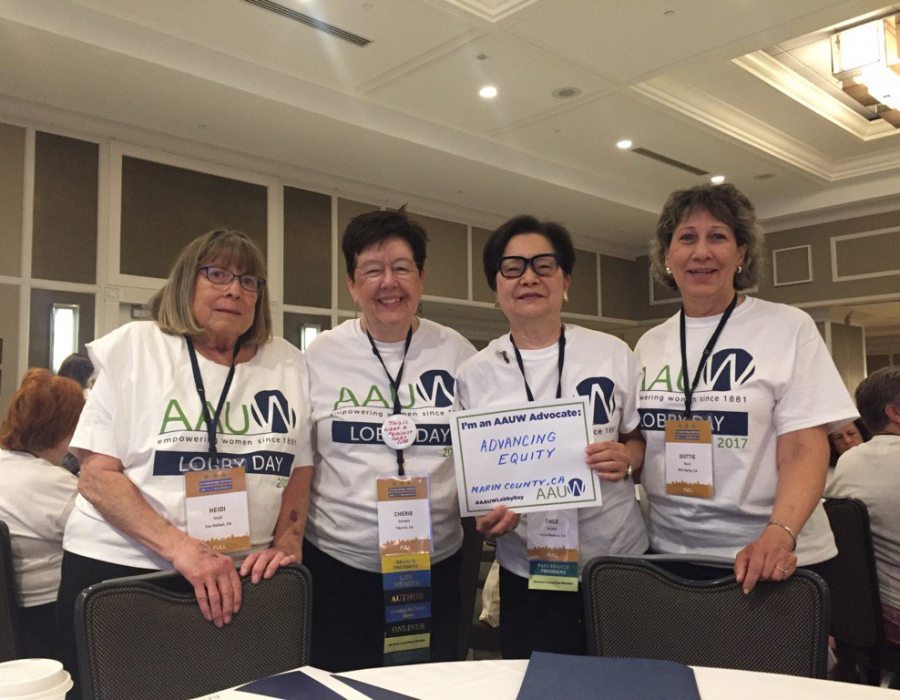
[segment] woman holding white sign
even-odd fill
[[[682,294],[682,311],[641,337],[635,352],[644,373],[640,397],[641,426],[648,446],[642,481],[650,500],[650,538],[653,552],[733,558],[735,574],[748,593],[758,581],[785,581],[798,566],[819,565],[819,574],[837,551],[821,501],[829,455],[827,430],[858,415],[812,319],[802,310],[745,296],[739,291],[756,286],[762,253],[754,207],[732,184],[702,185],[671,194],[659,219],[651,261],[657,281]],[[696,578],[705,572],[694,566],[684,573]]]
[[[528,658],[532,650],[584,654],[585,638],[582,597],[577,593],[579,572],[589,559],[602,555],[644,554],[648,542],[630,475],[642,465],[644,445],[639,433],[635,401],[637,373],[632,353],[624,342],[611,336],[562,322],[561,316],[576,256],[569,232],[562,226],[521,215],[500,226],[487,241],[483,255],[485,274],[511,329],[462,366],[458,378],[460,404],[467,409],[527,406],[529,402],[583,396],[590,398],[592,442],[587,448],[585,461],[599,478],[603,505],[577,509],[536,512],[522,515],[501,505],[477,519],[479,530],[487,537],[497,537],[497,554],[500,564],[501,642],[504,658]]]

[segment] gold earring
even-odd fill
[[[568,296],[567,291],[564,291],[563,298],[563,302],[566,303],[569,301],[569,297]]]

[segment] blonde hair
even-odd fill
[[[197,322],[192,309],[197,274],[200,268],[214,263],[221,266],[238,268],[244,273],[264,278],[268,275],[265,259],[257,244],[245,234],[239,231],[218,229],[211,231],[199,237],[183,248],[175,262],[165,285],[154,295],[149,304],[150,314],[163,332],[175,335],[199,336],[204,330]],[[255,346],[269,342],[272,337],[272,322],[268,291],[268,285],[264,285],[257,295],[253,324],[240,338],[242,344]]]

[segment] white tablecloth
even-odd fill
[[[516,700],[528,663],[524,661],[475,661],[414,665],[354,671],[341,675],[424,700]],[[702,700],[889,700],[900,697],[895,691],[866,686],[780,675],[701,667],[694,667],[695,675]],[[312,670],[311,674],[345,697],[355,700],[366,700],[362,696],[322,671]],[[212,694],[197,700],[251,700],[260,696],[230,690]],[[561,689],[560,697],[565,698],[565,690]]]
[[[342,675],[425,700],[515,700],[527,667],[527,661],[469,661],[363,670],[347,673]],[[894,691],[866,686],[790,676],[701,667],[694,667],[695,675],[702,700],[867,700],[900,698]]]

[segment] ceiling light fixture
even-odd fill
[[[623,139],[616,143],[617,148],[624,150],[630,149],[634,143],[628,139]]]
[[[493,86],[490,85],[482,87],[479,91],[479,94],[482,98],[487,99],[492,99],[496,97],[498,93],[497,88]]]
[[[710,178],[710,182],[717,185],[722,183],[726,180],[724,175],[717,175]]]
[[[898,14],[893,16],[860,25],[838,32],[831,37],[832,57],[832,72],[835,78],[841,81],[843,91],[895,127],[900,128],[900,55],[898,51],[897,22]]]

